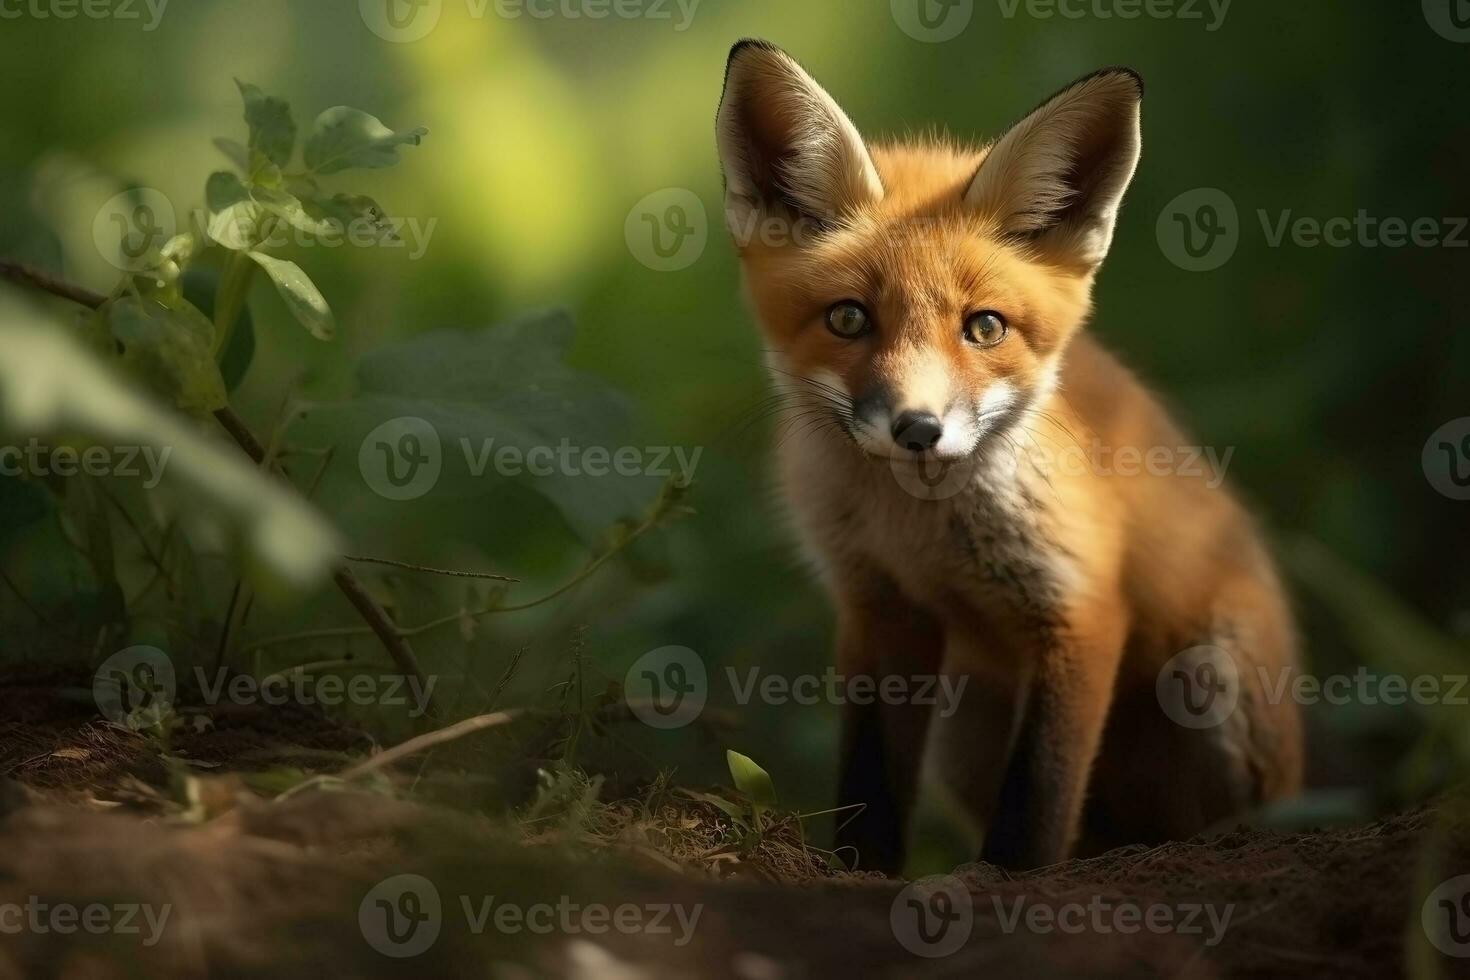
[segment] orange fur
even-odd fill
[[[772,357],[773,381],[798,420],[779,449],[782,483],[799,533],[817,563],[838,611],[838,668],[847,673],[947,673],[972,678],[964,710],[941,720],[914,704],[850,711],[844,723],[844,796],[869,807],[848,836],[869,866],[897,868],[922,758],[985,833],[985,857],[1018,867],[1058,861],[1076,849],[1188,836],[1251,805],[1296,791],[1301,767],[1299,724],[1292,703],[1269,704],[1261,680],[1293,662],[1293,631],[1281,586],[1249,517],[1209,474],[1135,472],[1101,463],[1094,451],[1175,449],[1189,443],[1147,391],[1081,329],[1090,314],[1092,283],[1137,153],[1138,82],[1129,72],[1098,73],[1064,91],[988,148],[969,148],[939,141],[864,146],[834,104],[786,55],[764,44],[734,50],[720,124],[731,218],[749,295]],[[1175,653],[1206,644],[1224,648],[1239,667],[1239,708],[1213,730],[1184,728],[1168,719],[1154,690],[1160,671]],[[871,403],[885,423],[899,411],[920,410],[979,434],[932,450],[969,474],[961,491],[926,500],[903,486],[904,468],[925,463],[862,414]],[[975,311],[997,311],[1010,329],[1000,344],[978,349],[960,328]],[[828,311],[840,303],[860,303],[872,326],[862,337],[839,336],[827,328]],[[1086,466],[1046,465],[1081,451]],[[821,214],[811,201],[838,202]]]

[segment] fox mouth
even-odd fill
[[[929,448],[916,450],[902,445],[892,436],[888,427],[854,414],[837,417],[838,426],[852,443],[867,456],[889,462],[908,463],[920,466],[954,463],[973,458],[1000,434],[1009,411],[1002,409],[975,415],[948,414],[944,427],[951,433]]]

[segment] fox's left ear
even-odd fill
[[[1057,94],[1010,129],[993,144],[966,193],[965,202],[995,219],[1002,234],[1025,236],[1058,259],[1092,269],[1100,263],[1108,251],[1121,200],[1135,170],[1140,152],[1140,107],[1143,87],[1140,76],[1127,68],[1107,68],[1079,80]]]

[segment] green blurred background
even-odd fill
[[[291,101],[304,128],[321,108],[344,103],[370,110],[395,129],[426,125],[430,135],[393,170],[363,174],[352,183],[425,230],[405,248],[300,249],[294,255],[332,302],[341,326],[335,342],[313,341],[263,282],[250,296],[261,349],[233,403],[253,425],[266,430],[288,396],[307,406],[350,398],[359,356],[438,327],[481,328],[538,309],[566,307],[578,324],[570,362],[625,392],[634,409],[624,445],[701,447],[691,517],[652,537],[558,602],[418,642],[423,659],[475,708],[519,649],[525,652],[504,703],[538,699],[567,675],[573,650],[603,679],[617,681],[643,652],[672,643],[697,650],[716,674],[724,664],[792,674],[824,666],[831,616],[789,542],[769,480],[763,376],[732,253],[719,226],[721,187],[711,128],[729,45],[745,35],[769,38],[801,59],[871,137],[942,130],[963,138],[991,136],[1070,79],[1107,64],[1131,65],[1145,76],[1144,155],[1097,289],[1096,333],[1149,380],[1206,446],[1236,447],[1229,473],[1289,557],[1305,538],[1337,555],[1358,593],[1322,570],[1294,577],[1314,672],[1412,660],[1423,642],[1462,658],[1470,631],[1470,504],[1436,492],[1420,457],[1437,428],[1470,413],[1470,248],[1461,247],[1272,246],[1257,216],[1448,218],[1470,214],[1470,45],[1434,29],[1434,3],[1234,2],[1223,16],[1199,3],[1197,17],[1102,17],[1089,2],[1076,19],[990,0],[948,8],[961,30],[944,42],[913,36],[914,0],[702,0],[692,8],[648,0],[642,17],[587,16],[614,7],[573,0],[532,6],[448,0],[398,12],[439,18],[419,40],[386,41],[372,3],[172,0],[153,31],[141,1],[138,20],[40,17],[9,0],[1,23],[0,250],[105,291],[117,276],[92,236],[98,208],[126,185],[156,188],[183,210],[200,204],[205,176],[225,165],[210,139],[243,136],[235,76]],[[371,493],[355,467],[361,428],[345,432],[318,499],[359,553],[517,574],[511,597],[531,597],[565,579],[598,547],[596,530],[523,480],[391,503]],[[835,708],[755,705],[737,710],[739,729],[710,738],[691,730],[634,742],[639,760],[717,776],[723,745],[739,747],[769,767],[785,802],[812,809],[830,804]],[[1413,710],[1349,706],[1314,719],[1316,781],[1329,786],[1379,786],[1421,739]],[[1220,268],[1194,273],[1171,262],[1155,227],[1171,200],[1198,187],[1223,189],[1239,210],[1238,249]],[[701,201],[708,242],[674,272],[649,267],[642,212],[661,214],[673,188]],[[46,560],[55,539],[39,531],[11,540],[3,565],[33,603],[72,604]],[[354,622],[341,599],[328,588],[255,615],[252,636]],[[410,622],[457,607],[463,586],[410,578],[377,581]],[[659,481],[588,479],[589,513],[634,515]],[[1365,604],[1399,602],[1419,632],[1387,630],[1370,641],[1344,614]],[[0,603],[11,651],[36,652],[26,613],[7,589]],[[298,662],[333,656],[341,647],[323,642],[272,653]],[[198,618],[218,621],[227,590],[213,590]],[[711,704],[736,708],[718,679]]]

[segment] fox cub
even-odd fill
[[[1300,783],[1301,735],[1293,703],[1265,695],[1294,661],[1293,625],[1276,571],[1248,515],[1184,449],[1188,442],[1142,385],[1083,331],[1094,277],[1110,245],[1120,204],[1139,157],[1142,82],[1130,69],[1106,69],[1077,80],[984,147],[933,140],[869,144],[831,97],[788,55],[766,42],[742,41],[731,52],[716,126],[727,211],[778,399],[791,414],[777,453],[785,500],[837,610],[836,669],[845,676],[966,678],[958,704],[945,714],[892,696],[844,706],[839,804],[863,804],[838,835],[867,868],[899,870],[920,779],[971,818],[983,859],[1020,869],[1122,844],[1184,838],[1256,804],[1293,793]]]

